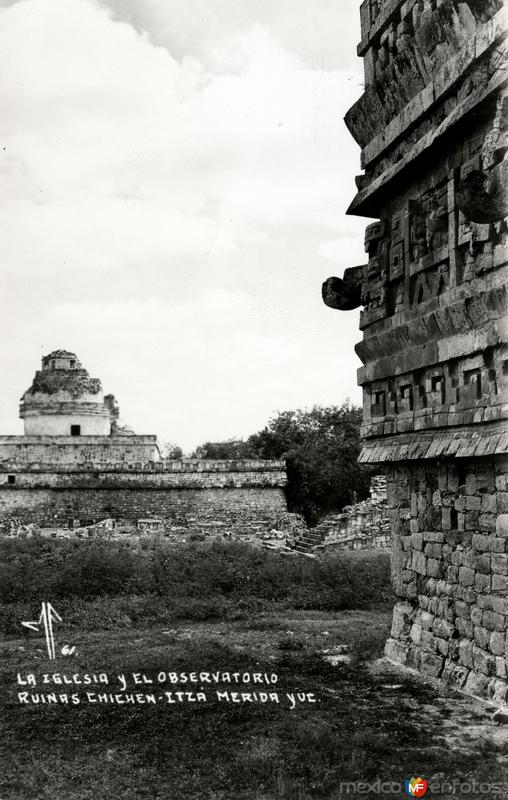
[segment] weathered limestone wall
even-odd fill
[[[343,550],[388,549],[391,547],[390,524],[385,510],[373,509],[354,509],[343,514],[331,515],[323,520],[312,532],[323,536],[320,544],[316,546],[316,552],[328,553]]]
[[[192,489],[146,489],[140,485],[136,488],[111,488],[25,489],[14,491],[0,490],[0,523],[7,523],[11,517],[24,524],[34,523],[42,527],[71,527],[75,524],[88,525],[110,518],[137,526],[137,520],[154,518],[162,520],[165,531],[183,536],[191,532],[212,529],[220,533],[234,533],[241,536],[264,532],[274,527],[279,514],[286,511],[285,491],[279,487]]]
[[[366,264],[346,270],[342,278],[330,278],[323,286],[323,301],[335,309],[348,310],[364,306],[359,320],[364,339],[355,347],[363,365],[357,374],[364,398],[362,462],[379,465],[388,476],[388,501],[393,537],[393,580],[399,599],[386,655],[395,660],[451,682],[469,692],[501,702],[508,700],[508,572],[507,499],[508,407],[507,286],[508,272],[508,129],[507,15],[500,0],[367,0],[361,6],[362,38],[358,51],[365,63],[366,91],[346,116],[346,123],[362,149],[361,160],[366,174],[357,177],[357,192],[348,213],[375,218],[365,232]]]
[[[40,465],[50,465],[50,470],[61,468],[68,468],[74,465],[90,466],[121,465],[159,461],[160,455],[156,435],[109,436],[97,435],[75,437],[69,436],[0,436],[0,483],[4,473],[28,467],[40,470]]]
[[[91,404],[87,407],[84,402],[74,404],[68,402],[52,406],[52,413],[32,415],[26,414],[24,418],[24,428],[26,436],[66,436],[70,435],[72,425],[79,425],[83,436],[109,436],[111,428],[111,422],[108,413]]]
[[[0,524],[7,525],[12,518],[24,524],[34,523],[43,527],[67,527],[77,524],[90,525],[106,518],[122,520],[136,526],[139,519],[161,519],[168,534],[175,528],[180,533],[216,528],[220,533],[244,536],[263,533],[275,527],[278,519],[287,509],[284,490],[286,482],[285,462],[246,460],[220,461],[188,459],[148,463],[132,462],[109,463],[105,460],[85,463],[73,463],[69,458],[51,463],[23,464],[12,459],[0,470]],[[143,438],[150,440],[155,437],[125,437],[128,444],[132,439]],[[50,442],[49,448],[61,446]]]
[[[391,531],[387,505],[387,483],[384,476],[374,476],[371,481],[370,498],[345,508],[338,514],[330,514],[323,518],[317,526],[313,529],[313,533],[318,534],[322,540],[315,550],[329,552],[341,550],[378,549],[387,549],[391,547]]]
[[[473,459],[464,464],[459,461],[445,460],[428,465],[394,466],[388,472],[388,500],[393,530],[392,559],[394,589],[400,601],[395,608],[391,636],[386,649],[388,657],[435,677],[442,677],[457,687],[486,698],[504,702],[506,697],[508,642],[507,628],[508,610],[508,514],[507,460]]]

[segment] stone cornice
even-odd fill
[[[346,214],[375,218],[379,217],[383,201],[393,190],[393,184],[395,180],[400,180],[404,172],[429,151],[431,147],[435,146],[443,136],[459,123],[481,103],[500,88],[508,83],[508,78],[505,71],[496,73],[486,86],[479,88],[448,114],[440,125],[424,134],[402,159],[391,165],[367,187],[358,193],[347,210]]]
[[[365,442],[359,457],[359,463],[405,462],[412,460],[447,458],[473,458],[483,456],[504,455],[508,453],[508,432],[505,426],[495,425],[491,427],[471,425],[463,428],[436,430],[430,433],[420,432],[372,440]]]

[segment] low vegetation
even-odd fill
[[[243,543],[184,543],[176,545],[154,538],[138,541],[58,540],[36,536],[26,539],[5,539],[0,542],[0,629],[4,634],[19,635],[19,619],[30,619],[42,600],[52,602],[65,611],[66,620],[87,629],[114,628],[184,619],[195,620],[233,620],[276,608],[288,608],[332,611],[369,608],[391,601],[389,555],[375,551],[329,556],[325,560],[294,557],[263,550]]]

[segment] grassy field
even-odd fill
[[[257,597],[259,607],[254,613],[245,607],[234,620],[229,611],[216,619],[195,620],[192,605],[186,620],[181,594],[176,621],[167,597],[160,599],[173,623],[150,616],[137,621],[131,615],[120,628],[110,624],[93,629],[91,623],[101,615],[89,613],[87,626],[79,625],[79,607],[75,607],[76,618],[54,626],[58,648],[67,643],[77,648],[73,655],[48,661],[43,637],[32,631],[5,639],[1,648],[2,713],[0,731],[6,766],[0,775],[1,800],[97,800],[147,798],[161,800],[259,800],[362,797],[364,793],[340,791],[341,782],[382,780],[396,783],[416,775],[500,782],[507,779],[508,744],[502,730],[495,730],[484,708],[463,697],[450,695],[418,679],[389,668],[372,668],[389,631],[391,598],[381,590],[379,603],[358,596],[355,610],[354,593],[348,595],[351,608],[340,610],[291,606],[292,591],[274,600]],[[278,675],[275,686],[196,683],[174,686],[156,676],[192,671]],[[102,704],[85,702],[86,692],[120,694],[119,674],[127,679],[125,694],[155,694],[156,704]],[[41,684],[43,674],[108,673],[110,684],[97,686]],[[348,573],[381,574],[377,558],[352,555],[344,559],[343,584],[348,589]],[[18,703],[18,694],[78,693],[80,705]],[[168,704],[165,692],[202,690],[207,702],[182,701]],[[120,598],[74,598],[86,617],[87,603],[103,611]],[[326,651],[347,647],[351,660],[334,666],[325,661]],[[250,692],[252,701],[236,702],[217,697],[216,691]],[[263,703],[252,699],[253,691],[276,692],[279,700]],[[35,674],[38,686],[17,685],[16,674]],[[154,684],[135,684],[133,674],[143,675]],[[394,800],[405,796],[400,790],[381,795]],[[459,795],[442,793],[440,797],[475,797],[464,792]],[[302,697],[294,709],[288,694]],[[253,572],[250,584],[265,585]],[[298,577],[297,564],[286,568]],[[133,604],[130,593],[122,601]],[[19,610],[19,598],[10,603]]]

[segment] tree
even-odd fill
[[[245,441],[230,441],[222,443],[207,443],[196,450],[195,457],[208,458],[235,458],[286,459],[288,478],[286,493],[289,510],[302,513],[310,525],[315,524],[322,515],[330,511],[339,510],[348,504],[367,497],[372,471],[359,465],[361,409],[346,403],[339,407],[325,407],[315,406],[309,410],[283,411],[274,416],[260,432],[252,435]]]
[[[181,448],[177,445],[171,442],[167,441],[162,441],[160,448],[162,458],[167,459],[181,459],[183,456],[183,452]]]
[[[214,459],[218,460],[223,459],[227,460],[249,458],[254,456],[246,454],[250,452],[246,442],[242,440],[235,440],[231,439],[223,442],[207,442],[197,447],[190,457],[201,459]]]

